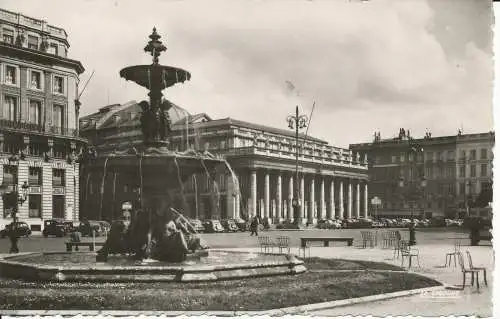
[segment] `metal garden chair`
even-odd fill
[[[290,241],[290,237],[286,236],[278,236],[276,240],[276,245],[279,250],[280,253],[283,253],[284,250],[287,250],[287,253],[290,254],[290,247],[289,245]]]
[[[487,286],[486,268],[487,267],[475,267],[473,264],[472,258],[470,252],[467,250],[466,252],[469,264],[469,268],[475,270],[482,271],[483,273],[483,277],[485,285]],[[477,276],[476,278],[478,279]]]
[[[445,267],[447,267],[449,263],[450,267],[451,265],[452,258],[453,256],[455,268],[457,264],[457,257],[458,255],[461,251],[461,245],[460,241],[455,241],[454,246],[454,250],[451,252],[446,253]]]
[[[463,257],[462,253],[459,252],[458,257],[459,264],[463,275],[463,279],[462,288],[463,290],[465,287],[466,276],[469,272],[471,275],[471,284],[473,287],[475,279],[476,279],[476,284],[478,291],[479,289],[479,284],[478,275],[480,271],[479,269],[467,268],[466,268]]]

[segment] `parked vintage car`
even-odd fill
[[[52,219],[48,220],[44,220],[44,228],[41,234],[45,237],[52,236],[61,237],[65,236],[68,232],[69,225],[62,219]]]
[[[111,228],[111,226],[109,222],[105,221],[98,221],[100,224],[104,234],[108,235]]]
[[[240,231],[244,232],[245,231],[247,230],[247,223],[244,219],[238,218],[240,219],[234,219],[235,222]]]
[[[222,220],[221,222],[225,230],[225,231],[230,232],[236,232],[240,230],[233,219],[224,219],[226,220]]]
[[[329,219],[323,219],[318,221],[316,227],[319,229],[335,229],[339,228],[337,222]]]
[[[205,232],[208,233],[224,232],[224,228],[220,222],[219,220],[215,220],[211,219],[213,220],[207,220],[204,222]]]
[[[202,221],[198,219],[189,219],[190,224],[193,226],[196,231],[196,232],[201,233],[205,231],[205,227],[203,225]]]
[[[99,221],[92,220],[88,220],[86,221],[82,221],[79,226],[78,229],[82,236],[97,236],[95,237],[102,235],[105,231],[102,225]],[[94,235],[93,233],[94,230]]]
[[[24,236],[29,237],[27,236],[31,235],[31,230],[28,224],[24,222],[20,221],[19,221],[15,223],[13,222],[11,223],[6,225],[4,229],[0,230],[0,236],[3,238],[7,237],[12,228],[15,226],[20,236]]]

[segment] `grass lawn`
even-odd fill
[[[440,285],[437,281],[417,275],[404,272],[323,272],[311,271],[300,275],[253,278],[244,280],[234,280],[209,283],[97,283],[51,283],[29,282],[4,278],[0,278],[0,309],[26,309],[121,310],[176,310],[180,311],[197,310],[264,310],[322,302]],[[331,260],[313,258],[305,264],[310,270],[333,269],[364,269],[399,270],[399,267],[380,263],[361,261]]]

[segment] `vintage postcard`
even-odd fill
[[[0,316],[160,316],[399,316],[428,317],[451,316],[494,317],[493,183],[495,138],[494,119],[494,4],[488,0],[159,0],[137,1],[115,0],[2,0],[0,9]]]

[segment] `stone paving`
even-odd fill
[[[309,312],[308,314],[322,316],[372,315],[381,317],[389,315],[437,316],[462,315],[485,317],[493,317],[493,307],[492,296],[494,260],[493,246],[462,246],[462,252],[467,266],[466,251],[470,251],[475,267],[487,267],[487,276],[488,286],[484,285],[482,274],[480,276],[480,288],[470,287],[470,274],[467,278],[465,289],[460,291],[462,283],[462,274],[459,264],[444,267],[446,253],[454,250],[453,244],[440,244],[414,246],[419,250],[421,268],[414,260],[411,271],[434,278],[450,287],[437,292],[359,304]],[[336,246],[334,247],[311,247],[311,256],[357,260],[365,260],[383,262],[401,266],[401,258],[394,258],[393,249],[348,247]],[[299,249],[295,247],[290,253],[297,254]],[[258,251],[258,248],[246,250]],[[409,266],[405,258],[405,267]]]

